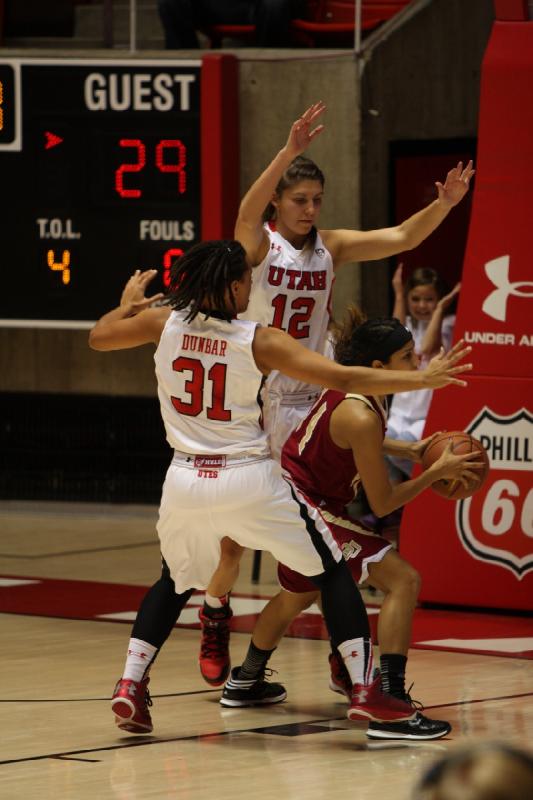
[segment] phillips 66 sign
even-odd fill
[[[531,470],[533,462],[533,416],[526,408],[508,416],[498,415],[485,406],[466,430],[481,441],[488,453],[491,465],[489,477],[480,491],[473,496],[457,503],[456,510],[456,526],[463,546],[475,558],[488,563],[493,563],[511,571],[519,581],[533,568],[533,491]]]

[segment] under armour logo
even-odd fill
[[[482,308],[483,312],[497,320],[506,321],[507,300],[510,295],[516,296],[533,298],[533,282],[529,281],[519,281],[512,283],[509,280],[509,273],[510,255],[505,255],[492,260],[485,264],[485,271],[488,278],[497,288],[488,295],[483,303]],[[519,291],[524,287],[531,287],[529,291]]]
[[[353,698],[355,700],[360,704],[362,704],[366,703],[368,696],[368,691],[364,689],[362,689],[358,691],[360,692],[354,693]]]
[[[143,652],[137,652],[130,649],[128,649],[128,656],[134,655],[135,656],[141,659],[145,659],[147,658],[147,654]]]

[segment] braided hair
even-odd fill
[[[350,366],[371,366],[374,360],[379,360],[386,364],[394,353],[412,339],[411,333],[395,318],[375,318],[367,320],[361,311],[354,306],[349,306],[343,325],[333,325],[333,332],[335,359],[340,364]]]
[[[277,184],[275,192],[279,198],[285,190],[294,186],[300,182],[306,180],[311,180],[319,182],[323,189],[325,184],[325,176],[318,166],[309,158],[300,155],[295,158],[284,172]],[[263,213],[263,221],[267,222],[275,219],[276,209],[271,201]],[[314,244],[317,234],[316,226],[313,226],[308,236],[310,242]]]
[[[172,264],[170,285],[167,302],[175,310],[189,309],[185,321],[192,321],[200,311],[205,311],[208,317],[211,310],[234,316],[227,307],[228,291],[232,282],[241,280],[248,268],[245,251],[240,242],[233,240],[214,240],[198,243]],[[235,303],[232,293],[229,291],[229,300],[235,312]]]

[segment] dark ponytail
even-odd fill
[[[342,325],[333,325],[333,332],[335,359],[338,363],[348,366],[371,366],[374,360],[379,360],[386,364],[389,360],[391,355],[412,339],[411,333],[395,318],[376,318],[367,320],[361,311],[354,306],[350,306],[347,311],[347,315]]]

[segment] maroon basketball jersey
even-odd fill
[[[384,410],[376,398],[353,394],[347,394],[334,390],[326,390],[321,395],[307,416],[289,437],[283,448],[281,462],[283,468],[288,471],[299,488],[319,505],[326,506],[335,513],[340,513],[355,497],[360,481],[352,450],[338,447],[332,440],[329,431],[331,415],[340,402],[346,399],[364,403],[378,414],[382,424],[383,436],[385,435],[386,422]]]

